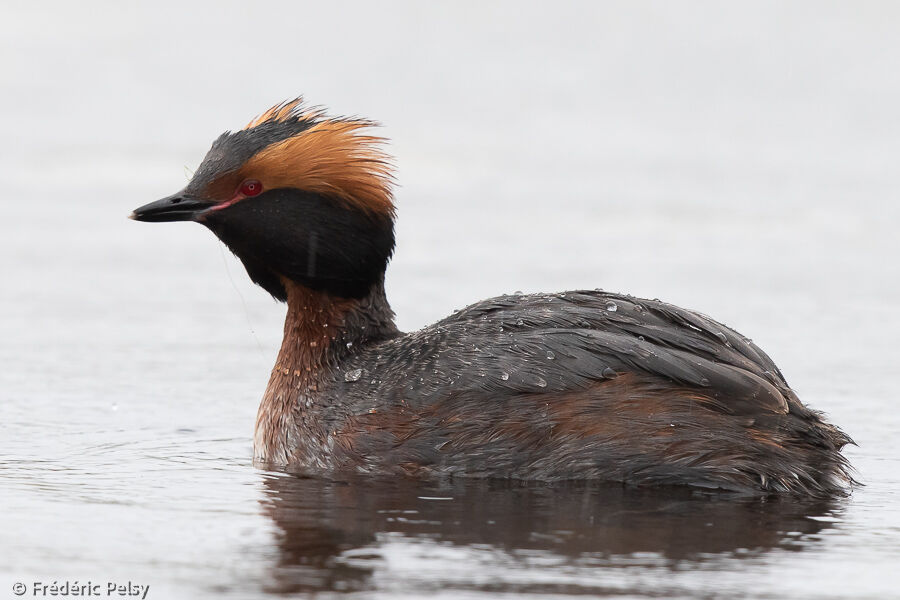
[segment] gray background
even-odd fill
[[[632,595],[649,594],[663,578],[686,596],[889,597],[896,592],[900,529],[900,451],[896,402],[898,307],[897,163],[900,149],[900,12],[896,3],[844,2],[300,3],[3,3],[0,7],[0,276],[0,556],[0,595],[19,579],[117,576],[152,582],[155,598],[261,594],[277,531],[258,508],[262,474],[248,465],[254,413],[280,340],[283,308],[250,284],[242,268],[209,233],[192,224],[152,226],[125,220],[132,208],[180,189],[215,137],[283,99],[301,94],[339,114],[357,114],[380,121],[398,162],[398,249],[388,273],[388,293],[402,328],[413,330],[471,302],[497,293],[597,287],[667,300],[711,315],[751,337],[772,355],[803,399],[844,427],[861,445],[847,451],[866,485],[832,518],[834,524],[800,553],[766,553],[735,568],[725,560],[714,574],[635,567],[635,578],[620,580],[601,569],[569,574],[588,590],[601,583]],[[482,593],[471,581],[567,577],[551,567],[507,562],[487,568],[463,549],[449,558],[402,539],[382,541],[379,581],[412,582],[381,594],[401,596],[423,582],[477,597]]]

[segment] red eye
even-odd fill
[[[262,184],[257,180],[251,180],[245,180],[240,186],[239,191],[243,196],[250,197],[258,195],[262,190]]]

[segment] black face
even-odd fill
[[[373,285],[381,281],[394,246],[393,222],[389,217],[371,215],[344,207],[332,199],[295,189],[274,189],[253,198],[247,198],[221,210],[207,210],[196,218],[215,233],[243,262],[252,280],[280,300],[286,300],[286,291],[279,276],[285,277],[309,288],[346,298],[360,298],[365,296]]]
[[[274,189],[230,203],[229,198],[240,181],[226,179],[260,151],[282,141],[301,134],[318,123],[321,115],[315,111],[303,113],[298,99],[280,106],[287,113],[244,130],[222,134],[214,143],[186,188],[176,194],[136,209],[130,218],[148,222],[196,221],[206,225],[242,260],[252,280],[280,300],[286,300],[286,291],[281,278],[287,278],[309,288],[346,298],[363,298],[382,278],[394,246],[393,223],[391,215],[377,215],[345,207],[333,198],[292,188]],[[226,190],[213,190],[218,181],[226,181]]]

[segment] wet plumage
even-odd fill
[[[842,492],[852,480],[840,448],[851,440],[800,402],[770,358],[745,337],[701,314],[660,302],[597,291],[501,296],[479,302],[415,333],[399,333],[383,289],[383,274],[393,250],[393,206],[391,202],[389,161],[378,147],[380,139],[359,133],[369,122],[329,118],[296,102],[276,106],[238,133],[223,133],[185,191],[135,211],[138,220],[194,220],[207,226],[243,261],[252,279],[288,305],[284,340],[258,415],[254,444],[257,461],[312,472],[345,470],[423,476],[442,475],[550,480],[601,479],[639,485],[680,484],[745,492],[789,492],[816,495]]]

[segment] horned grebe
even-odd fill
[[[302,470],[549,480],[600,479],[639,485],[676,484],[753,493],[787,492],[814,495],[846,492],[853,480],[840,449],[852,440],[799,401],[771,359],[743,335],[703,315],[659,301],[596,291],[500,296],[479,302],[413,334],[399,332],[384,292],[384,273],[394,248],[394,212],[390,160],[364,120],[331,117],[296,100],[274,106],[239,131],[224,133],[216,140],[188,185],[180,192],[137,209],[131,217],[141,221],[197,221],[212,230],[244,264],[251,279],[288,306],[283,341],[256,419],[254,450],[256,462]]]

